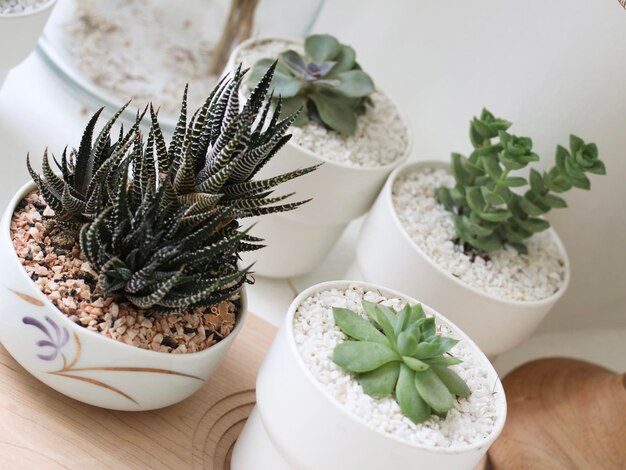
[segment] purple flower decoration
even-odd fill
[[[65,328],[61,328],[50,318],[46,315],[45,319],[52,329],[54,336],[50,331],[47,326],[38,320],[32,317],[24,317],[22,321],[24,324],[34,326],[43,332],[47,336],[48,340],[41,340],[36,343],[39,348],[51,348],[51,352],[47,354],[39,354],[36,356],[45,361],[51,361],[57,358],[61,350],[69,342],[69,331]]]

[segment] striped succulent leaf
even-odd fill
[[[171,187],[182,201],[188,201],[192,197],[197,203],[192,206],[192,211],[202,211],[214,205],[231,206],[239,209],[239,217],[255,216],[292,210],[309,201],[279,203],[288,196],[271,196],[275,187],[283,183],[311,172],[318,167],[305,168],[260,181],[253,180],[259,171],[292,137],[286,132],[298,116],[298,111],[280,120],[281,100],[277,99],[277,105],[272,109],[272,97],[268,92],[276,66],[271,67],[261,79],[244,104],[240,103],[240,87],[246,72],[239,65],[230,78],[224,78],[187,125],[187,93],[185,89],[179,120],[172,140],[167,151],[166,165],[175,169]]]
[[[107,122],[93,142],[93,138],[95,125],[103,109],[98,110],[90,120],[85,129],[78,150],[74,149],[68,152],[67,147],[63,152],[61,162],[52,157],[59,174],[53,169],[46,149],[43,157],[42,174],[38,174],[32,167],[28,156],[27,165],[30,174],[37,185],[46,202],[55,212],[56,219],[60,226],[77,232],[81,225],[95,218],[96,214],[110,204],[110,176],[126,153],[131,139],[139,125],[139,119],[127,134],[121,132],[119,138],[113,143],[111,137],[112,127],[128,104],[126,104]]]

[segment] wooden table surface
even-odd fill
[[[229,454],[236,439],[255,402],[254,388],[257,370],[276,332],[276,327],[250,314],[245,326],[229,352],[225,361],[204,388],[182,403],[164,409],[146,412],[124,412],[107,410],[87,405],[66,397],[43,384],[29,374],[0,346],[0,468],[31,470],[84,469],[88,468],[109,469],[141,469],[152,468],[224,470],[229,468]]]

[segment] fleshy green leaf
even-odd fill
[[[415,371],[419,371],[417,372],[423,371],[429,368],[429,364],[413,357],[407,356],[403,356],[402,359],[404,363],[405,364],[410,368]]]
[[[342,45],[339,55],[335,57],[335,64],[327,76],[334,77],[343,72],[353,69],[355,65],[356,61],[356,54],[355,50],[351,47],[346,45]]]
[[[342,101],[331,97],[321,92],[318,92],[311,95],[310,98],[315,104],[317,110],[323,123],[340,134],[345,135],[352,135],[356,131],[357,123],[357,117],[355,112],[349,105]]]
[[[359,382],[366,394],[376,397],[390,396],[392,394],[397,383],[400,371],[400,362],[390,362],[370,372],[362,373],[357,375],[356,380]]]
[[[415,372],[415,386],[423,400],[433,409],[438,412],[444,413],[453,408],[454,404],[453,397],[444,383],[433,370],[430,368],[421,372]]]
[[[508,177],[503,180],[501,180],[501,184],[508,187],[518,187],[526,185],[527,183],[526,179],[522,177]]]
[[[367,301],[363,301],[362,305],[366,313],[376,322],[380,325],[385,335],[390,341],[395,348],[395,332],[393,326],[396,322],[391,320],[388,316],[380,307],[380,305]]]
[[[453,371],[448,368],[441,365],[433,365],[432,369],[439,378],[445,385],[449,391],[454,395],[466,398],[472,393],[466,383]]]
[[[423,362],[429,365],[434,365],[447,366],[459,364],[462,362],[461,360],[453,357],[448,357],[441,356],[437,357],[429,358],[423,360]]]
[[[353,372],[368,372],[376,369],[387,363],[400,360],[399,356],[390,347],[379,343],[360,341],[347,341],[337,345],[333,352],[333,361],[338,365],[343,368]]]
[[[436,196],[439,203],[443,205],[446,210],[451,211],[454,209],[454,201],[451,196],[449,188],[444,187],[440,187],[436,189]]]
[[[431,411],[430,407],[425,402],[417,391],[415,384],[415,372],[411,370],[408,366],[402,364],[400,368],[400,372],[396,387],[396,398],[402,412],[406,416],[414,422],[418,424],[427,420],[430,415]]]
[[[363,341],[380,343],[389,346],[389,342],[385,336],[368,321],[350,310],[343,308],[333,308],[333,316],[338,327],[347,335],[355,339]]]
[[[366,73],[361,70],[351,70],[340,73],[336,77],[340,82],[337,86],[333,87],[333,91],[350,98],[359,98],[369,95],[375,91],[374,84],[372,80]]]
[[[410,356],[414,355],[417,351],[418,345],[418,341],[413,334],[407,331],[402,331],[397,337],[397,348],[399,353],[404,356]]]
[[[304,44],[306,53],[315,63],[319,63],[333,59],[341,52],[341,47],[339,41],[333,36],[326,34],[315,34],[307,37]]]

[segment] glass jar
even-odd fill
[[[160,120],[167,130],[173,129],[185,85],[189,83],[189,108],[193,110],[200,106],[217,81],[233,48],[248,37],[275,36],[302,38],[307,35],[318,15],[324,0],[186,0],[175,2],[168,0],[60,0],[40,42],[40,49],[49,64],[79,95],[82,100],[94,106],[107,106],[110,113],[131,98],[134,104],[127,109],[126,117],[134,117],[138,108],[142,108],[151,101],[160,109]]]

